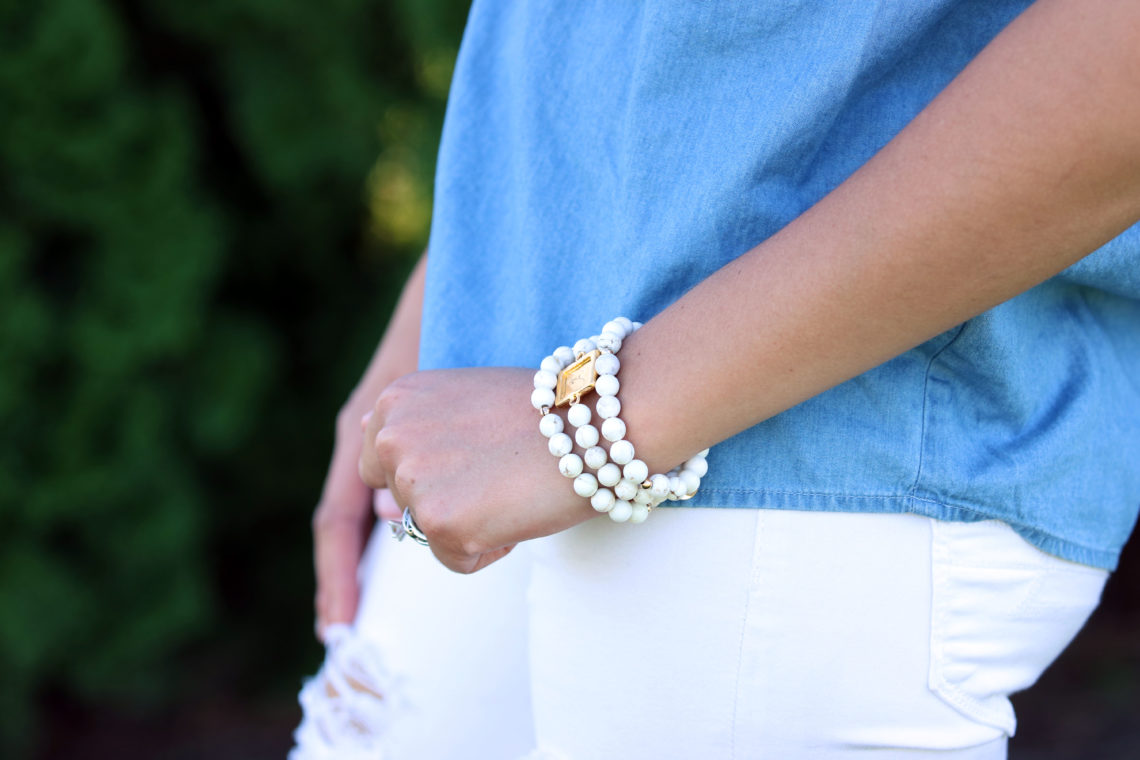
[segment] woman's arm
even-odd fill
[[[318,634],[330,623],[352,622],[358,602],[357,570],[372,524],[372,492],[360,479],[358,468],[362,445],[361,420],[387,385],[400,376],[413,372],[417,369],[426,253],[410,274],[385,333],[364,374],[337,416],[334,450],[321,498],[313,516],[314,553],[317,587],[315,600]]]
[[[622,350],[623,411],[639,451],[661,469],[879,364],[1054,275],[1140,219],[1140,4],[1115,0],[1041,0],[1012,23],[922,113],[857,173],[782,231],[713,275],[645,326]]]
[[[1041,0],[1010,25],[921,114],[860,170],[784,230],[708,278],[626,341],[621,357],[623,415],[639,454],[654,471],[663,471],[701,450],[881,363],[1056,274],[1140,218],[1140,4],[1118,0]],[[390,483],[400,504],[411,504],[437,555],[450,568],[469,573],[502,556],[516,541],[555,532],[593,516],[588,504],[571,493],[544,449],[528,405],[530,371],[485,369],[413,374],[382,393],[369,429],[360,472],[373,484]]]

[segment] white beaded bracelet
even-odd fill
[[[646,463],[635,458],[635,448],[625,437],[626,425],[619,417],[621,405],[617,395],[621,385],[617,377],[620,365],[617,355],[624,339],[642,325],[619,316],[604,325],[600,335],[578,341],[573,347],[561,346],[543,360],[535,377],[531,403],[542,414],[538,430],[547,438],[550,453],[559,458],[559,470],[565,477],[572,478],[575,493],[590,500],[595,511],[608,513],[615,522],[643,522],[654,508],[666,500],[676,501],[690,499],[699,489],[701,479],[707,472],[707,449],[667,474],[650,475]],[[575,429],[573,441],[565,431],[562,418],[551,411],[552,407],[568,405],[567,419]],[[580,400],[592,390],[597,394],[594,412]],[[591,424],[595,411],[602,421],[599,428]],[[602,437],[611,443],[608,451],[598,445]],[[575,441],[584,450],[581,456],[573,451]],[[587,467],[597,473],[584,472]]]

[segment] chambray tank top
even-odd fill
[[[1026,5],[1025,0],[830,2],[817,0],[593,2],[474,0],[454,75],[438,162],[421,349],[422,368],[492,365],[534,367],[555,347],[595,332],[618,314],[647,321],[717,269],[775,233],[850,175],[903,127]],[[1113,569],[1140,508],[1140,227],[1134,227],[1057,277],[867,372],[713,447],[701,490],[689,507],[915,513],[945,520],[1001,519],[1041,549],[1072,561]]]

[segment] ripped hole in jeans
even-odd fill
[[[360,637],[348,625],[332,625],[326,631],[326,659],[318,674],[306,682],[299,696],[303,714],[302,722],[293,734],[296,745],[289,755],[289,760],[364,760],[383,760],[385,756],[384,740],[393,717],[401,708],[396,679],[385,665],[379,652],[374,645]]]

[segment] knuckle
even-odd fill
[[[386,389],[391,389],[395,392],[399,392],[413,388],[417,385],[420,373],[416,372],[412,372],[398,377],[391,381]]]
[[[384,415],[403,397],[403,386],[397,381],[386,386],[378,395],[373,407],[375,414]]]
[[[465,537],[460,542],[460,548],[462,552],[466,557],[474,559],[482,555],[486,550],[485,544],[473,537]]]
[[[387,384],[379,393],[374,404],[374,410],[377,414],[386,415],[397,405],[407,399],[409,395],[416,393],[420,385],[418,377],[420,373],[413,373],[396,378]]]
[[[396,491],[400,493],[405,499],[409,499],[415,491],[418,480],[413,463],[402,462],[395,470],[392,476],[392,481]],[[434,510],[424,509],[424,518],[433,528],[437,518]],[[421,525],[426,531],[428,527]],[[417,512],[417,522],[419,519]]]
[[[386,411],[390,402],[390,397],[385,390],[379,394],[372,407],[373,412],[378,415],[383,415]]]
[[[398,445],[398,430],[393,426],[383,426],[377,433],[372,443],[375,453],[382,459],[392,455],[395,451]]]
[[[358,474],[362,482],[369,487],[375,489],[384,487],[386,484],[386,480],[379,466],[369,461],[365,457],[361,457],[358,463]]]

